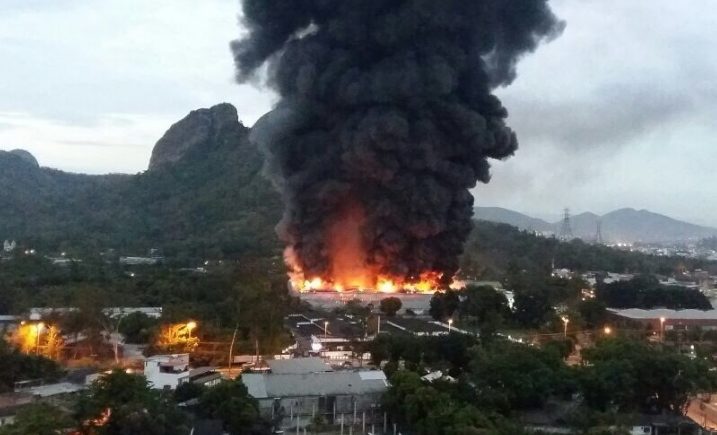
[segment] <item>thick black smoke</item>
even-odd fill
[[[490,181],[488,158],[501,159],[512,155],[518,146],[514,132],[505,125],[507,111],[491,92],[495,87],[509,84],[515,77],[515,64],[523,54],[533,51],[541,40],[557,36],[563,28],[544,0],[243,0],[244,22],[249,31],[245,38],[231,43],[240,81],[249,80],[262,65],[268,65],[269,81],[282,97],[277,107],[256,124],[253,137],[268,151],[269,168],[284,197],[287,208],[278,233],[294,249],[306,275],[330,275],[326,227],[352,202],[362,205],[366,219],[361,231],[369,262],[383,272],[409,279],[426,270],[440,271],[448,281],[456,272],[464,241],[472,228],[473,198],[469,191],[478,182]]]

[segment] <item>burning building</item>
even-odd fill
[[[285,256],[294,288],[302,291],[333,290],[341,291],[358,290],[428,292],[449,286],[457,272],[463,244],[472,227],[473,199],[470,189],[490,179],[488,159],[506,159],[518,149],[516,135],[505,123],[508,113],[492,90],[512,83],[518,58],[560,33],[564,24],[555,17],[545,0],[243,0],[243,20],[248,33],[232,44],[239,82],[254,79],[258,71],[268,71],[268,82],[281,96],[275,108],[256,123],[251,136],[267,155],[266,170],[284,199],[285,213],[276,230],[286,245]]]

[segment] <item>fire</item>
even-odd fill
[[[304,281],[303,289],[304,288],[311,290],[319,290],[324,288],[324,284],[322,280],[317,277],[310,280],[308,280]]]
[[[436,273],[425,273],[420,275],[419,279],[415,280],[405,280],[395,277],[380,276],[375,278],[364,286],[354,286],[350,284],[359,281],[366,283],[366,277],[369,272],[363,272],[358,279],[349,277],[347,281],[341,281],[336,278],[326,278],[314,277],[310,279],[303,279],[303,277],[298,277],[297,273],[292,274],[291,285],[297,291],[304,293],[308,292],[323,291],[348,292],[353,291],[372,291],[382,293],[396,293],[400,292],[413,293],[432,293],[441,288],[440,281],[441,275]],[[452,287],[456,286],[459,281],[455,281],[451,285]]]
[[[376,285],[376,271],[367,265],[367,256],[362,235],[362,228],[366,219],[363,207],[357,202],[349,201],[340,210],[327,228],[327,243],[330,272],[329,280],[334,288],[338,285],[345,289],[356,288],[370,288]]]
[[[397,287],[395,283],[393,281],[384,279],[384,280],[379,281],[375,289],[382,293],[394,293],[397,291]]]
[[[449,286],[450,289],[455,290],[460,290],[466,287],[466,281],[458,279],[454,279]]]
[[[360,203],[349,200],[335,214],[326,227],[326,255],[328,270],[318,273],[304,272],[299,256],[291,245],[286,249],[284,257],[290,271],[289,275],[292,287],[299,292],[334,291],[338,292],[369,291],[384,293],[432,293],[443,287],[442,273],[434,271],[426,271],[416,276],[395,276],[383,273],[375,262],[371,260],[364,243],[362,232],[366,219],[365,211]]]

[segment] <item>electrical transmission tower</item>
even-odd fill
[[[564,208],[564,215],[560,230],[559,237],[560,240],[568,241],[573,239],[574,237],[571,226],[570,219],[570,212],[568,208]]]
[[[596,225],[597,226],[596,230],[595,243],[600,245],[604,244],[604,242],[602,232],[602,223],[600,219],[598,219]]]

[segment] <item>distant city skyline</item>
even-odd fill
[[[518,68],[518,79],[510,86],[496,91],[511,115],[508,121],[518,135],[521,147],[513,158],[494,164],[492,183],[475,188],[476,206],[500,206],[542,218],[559,219],[563,207],[602,214],[621,207],[643,208],[697,224],[717,226],[717,185],[712,181],[717,156],[715,115],[717,111],[717,58],[712,53],[717,37],[712,25],[717,19],[717,11],[708,0],[695,0],[689,7],[665,0],[587,0],[583,1],[555,0],[550,5],[567,24],[563,36],[523,59]],[[5,66],[0,71],[0,151],[21,148],[32,152],[43,166],[84,173],[139,172],[146,169],[154,142],[175,122],[192,110],[226,101],[236,105],[241,121],[250,126],[273,105],[275,97],[266,87],[234,84],[229,41],[240,36],[238,0],[159,0],[151,2],[108,0],[101,5],[87,0],[48,2],[36,0],[5,0],[0,7],[0,55]]]

